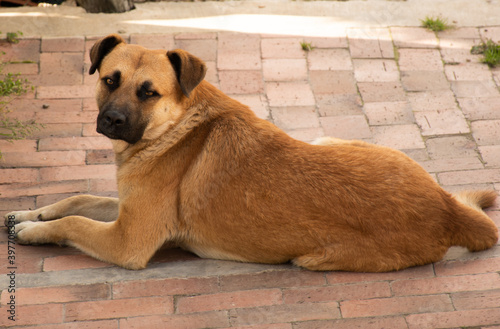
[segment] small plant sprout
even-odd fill
[[[483,41],[479,46],[474,46],[470,49],[472,54],[483,54],[483,58],[480,60],[487,65],[492,68],[497,66],[500,62],[500,44],[495,42],[490,39],[485,42]]]
[[[300,43],[302,50],[307,51],[305,52],[313,50],[315,48],[310,44],[312,43],[308,42],[303,41],[301,42]]]
[[[452,27],[447,23],[447,19],[437,16],[439,17],[431,17],[427,16],[424,20],[421,20],[422,24],[422,26],[432,31],[436,32],[443,31],[450,28]]]

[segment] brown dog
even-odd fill
[[[206,69],[203,61],[182,50],[154,51],[127,44],[117,35],[111,35],[95,43],[91,51],[91,74],[98,70],[97,102],[99,107],[97,130],[112,139],[116,156],[119,199],[84,196],[76,196],[34,211],[14,212],[6,216],[8,223],[14,223],[18,241],[25,244],[64,243],[74,246],[99,259],[131,269],[144,268],[155,252],[166,243],[173,243],[202,257],[264,263],[290,262],[314,270],[338,270],[374,272],[396,270],[440,260],[450,246],[459,245],[476,252],[494,246],[499,238],[495,223],[480,209],[493,204],[497,193],[492,191],[466,192],[454,197],[446,192],[416,163],[399,151],[362,142],[325,139],[319,143],[328,145],[310,145],[293,139],[267,121],[259,119],[245,106],[227,96],[203,80]]]

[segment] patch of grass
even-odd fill
[[[497,43],[490,39],[485,42],[484,41],[479,45],[471,47],[471,54],[483,54],[483,58],[480,60],[487,65],[492,68],[497,66],[500,62],[500,44]]]
[[[423,20],[421,20],[422,24],[422,26],[432,31],[436,32],[443,31],[452,27],[448,25],[447,19],[440,17],[428,17],[428,16]]]
[[[302,50],[306,51],[310,51],[314,49],[315,48],[311,45],[312,44],[304,41],[300,42],[300,43]]]
[[[7,32],[6,35],[6,39],[8,43],[15,44],[19,43],[19,37],[23,35],[24,34],[20,31],[16,31],[18,32]]]

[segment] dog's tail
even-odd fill
[[[471,251],[479,251],[491,248],[497,243],[499,236],[497,227],[493,220],[487,216],[483,209],[494,205],[497,195],[495,191],[481,190],[483,191],[464,191],[454,195],[455,199],[459,202],[459,208],[456,214],[456,222],[458,226],[452,239],[452,244],[462,246],[467,248]]]

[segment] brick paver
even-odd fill
[[[500,246],[478,253],[470,253],[461,248],[452,248],[441,262],[391,273],[311,272],[288,265],[261,265],[200,259],[189,253],[178,250],[160,250],[145,270],[129,271],[93,259],[72,248],[52,246],[16,246],[15,293],[9,291],[7,234],[0,235],[0,326],[45,329],[114,328],[251,328],[255,329],[416,328],[500,328]],[[154,48],[184,48],[208,62],[207,80],[254,110],[258,116],[271,121],[295,138],[307,141],[326,135],[363,140],[400,149],[421,163],[445,189],[484,188],[500,190],[500,73],[480,63],[479,56],[470,54],[470,47],[478,43],[481,37],[500,38],[500,28],[458,28],[436,34],[417,27],[365,28],[347,28],[344,35],[328,38],[295,37],[224,32],[165,34],[133,34],[125,37],[132,42]],[[28,139],[11,143],[0,140],[3,158],[0,164],[0,215],[12,210],[40,207],[75,194],[116,195],[115,170],[110,142],[95,132],[97,108],[93,99],[96,76],[88,76],[88,51],[97,37],[43,38],[22,40],[16,45],[0,43],[0,50],[6,53],[1,60],[14,62],[5,67],[6,72],[20,72],[36,85],[34,92],[11,103],[12,117],[37,120],[46,126]],[[10,321],[7,313],[11,296],[15,296],[16,322]],[[498,205],[487,211],[500,226],[500,209]],[[310,42],[315,48],[308,52],[301,50],[301,41]]]

